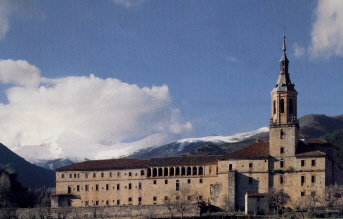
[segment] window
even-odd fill
[[[249,163],[249,168],[252,168],[253,167],[253,163]]]
[[[78,177],[77,176],[77,174],[74,174],[74,178]]]
[[[305,196],[305,191],[302,191],[301,193],[301,197]]]
[[[165,196],[164,199],[166,201],[169,199],[168,196]]]
[[[301,166],[304,167],[305,165],[305,160],[301,160]]]
[[[199,183],[203,183],[203,179],[199,179]]]
[[[85,191],[88,191],[89,189],[89,185],[85,185]]]
[[[232,171],[232,164],[229,164],[229,171]]]
[[[88,206],[89,205],[87,200],[86,202],[85,200],[85,206]]]
[[[190,184],[191,183],[191,179],[188,179],[188,184]]]
[[[293,113],[293,100],[291,99],[289,99],[289,113]]]
[[[280,139],[283,139],[284,135],[283,129],[281,129],[280,132]]]
[[[109,190],[109,184],[106,184],[106,190]]]
[[[96,184],[96,191],[99,191],[99,186],[100,185]]]
[[[63,175],[62,173],[61,178],[64,178],[64,174]]]
[[[284,113],[284,101],[282,98],[280,101],[280,113]]]
[[[93,173],[93,178],[95,178],[96,177],[96,173]]]
[[[174,167],[171,167],[170,170],[170,176],[174,176]]]
[[[175,196],[177,197],[174,199],[179,200],[180,199],[179,196]]]
[[[157,175],[157,169],[155,167],[153,170],[153,177],[156,177]]]
[[[151,177],[151,168],[148,168],[147,171],[147,177]]]
[[[281,147],[280,150],[280,154],[284,154],[284,147]]]
[[[129,196],[128,201],[131,202],[132,200],[131,196],[130,198]]]
[[[129,172],[129,176],[132,176],[132,172]]]
[[[249,177],[249,184],[252,184],[252,177]]]
[[[164,169],[160,168],[158,170],[158,176],[163,176],[163,170]]]
[[[197,175],[197,167],[193,167],[193,175]]]
[[[273,114],[276,114],[276,101],[274,99],[273,104]]]
[[[80,191],[80,187],[81,186],[77,185],[77,191]]]
[[[305,176],[301,176],[301,185],[302,187],[305,183]]]
[[[284,161],[282,159],[280,162],[280,168],[284,168]]]
[[[168,167],[164,168],[164,176],[168,176],[168,168],[166,168]]]
[[[142,197],[138,197],[138,199],[139,205],[141,203],[142,199]]]
[[[280,177],[280,184],[282,185],[284,183],[284,179],[282,175]]]
[[[131,187],[131,183],[129,183],[129,187],[128,185],[129,189],[131,189],[132,185]]]
[[[181,175],[184,176],[185,174],[185,170],[186,172],[185,167],[182,167],[181,171]]]
[[[72,178],[72,174],[69,174],[69,178]]]
[[[165,184],[168,184],[168,180],[165,180]]]
[[[315,183],[315,176],[311,176],[311,182],[314,183]]]
[[[99,204],[99,202],[97,200],[95,205],[98,206]]]
[[[180,175],[180,168],[178,167],[176,167],[176,173],[175,174],[176,176]]]
[[[88,173],[85,173],[85,178],[88,178]]]
[[[179,191],[179,180],[177,180],[176,183],[176,191]]]
[[[199,167],[199,175],[203,175],[203,167]]]
[[[107,199],[106,204],[107,205],[109,205],[109,201]]]
[[[120,172],[119,173],[118,171],[117,176],[120,177]]]
[[[139,183],[138,185],[138,189],[142,189],[142,183]]]
[[[153,184],[157,184],[157,180],[153,180]]]
[[[312,166],[316,166],[316,160],[312,160],[311,162]]]
[[[109,173],[109,177],[112,177],[112,173]]]
[[[71,186],[68,186],[68,194],[71,194],[71,190],[72,190]]]
[[[153,201],[157,201],[157,197],[153,197]]]
[[[117,184],[117,190],[120,190],[120,184]]]
[[[120,205],[120,200],[117,200],[117,205]]]
[[[101,177],[104,177],[104,173],[101,173]]]
[[[144,170],[141,170],[141,176],[144,176]]]

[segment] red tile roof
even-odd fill
[[[235,159],[233,160],[242,159],[265,159],[269,158],[270,153],[269,152],[269,142],[258,142],[254,144],[235,151],[227,154],[221,157],[221,160],[230,160]]]
[[[56,171],[86,171],[105,170],[110,170],[129,169],[144,168],[148,162],[150,160],[130,159],[112,159],[108,160],[98,160],[86,161],[74,164],[56,169]]]
[[[147,165],[148,166],[163,166],[182,165],[195,165],[204,164],[217,163],[220,156],[182,156],[178,157],[174,157],[156,158],[151,158]]]

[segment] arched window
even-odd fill
[[[180,175],[180,168],[178,167],[176,167],[176,171],[175,175],[178,176]]]
[[[147,173],[147,177],[151,177],[151,168],[148,168]]]
[[[197,167],[193,167],[193,175],[197,175]]]
[[[289,99],[289,113],[293,113],[293,100],[291,99]]]
[[[276,114],[276,101],[274,99],[273,104],[273,114]]]
[[[201,165],[199,168],[199,175],[203,175],[203,167]]]
[[[187,169],[187,175],[191,175],[192,173],[192,169],[193,168],[189,167]]]
[[[181,175],[184,176],[185,174],[185,167],[182,167],[181,171]]]
[[[174,167],[171,167],[170,170],[170,176],[174,176]]]
[[[284,101],[282,98],[280,101],[280,113],[284,113]]]
[[[163,170],[164,169],[160,168],[159,167],[158,176],[163,176]]]
[[[168,168],[166,168],[168,167],[164,168],[164,176],[168,176]]]

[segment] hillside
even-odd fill
[[[302,117],[299,119],[300,127],[300,133],[307,137],[308,138],[319,138],[319,137],[329,133],[333,133],[334,131],[339,129],[343,129],[343,115],[336,116],[332,117],[321,114],[309,114],[311,115],[306,115]]]
[[[48,170],[30,163],[7,148],[7,147],[0,143],[0,167],[10,173],[17,173],[19,182],[25,187],[34,188],[40,188],[44,186],[49,187],[55,187],[55,175],[54,171]]]

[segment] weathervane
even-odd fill
[[[287,27],[284,25],[283,30],[284,28],[284,37],[285,35],[285,31]]]

